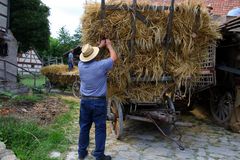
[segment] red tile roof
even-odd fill
[[[205,3],[206,7],[210,3],[213,8],[213,14],[218,15],[225,15],[227,14],[229,10],[233,9],[235,7],[240,7],[240,0],[201,0]],[[167,4],[168,4],[172,1],[170,0],[136,0],[139,1],[149,1],[150,4],[163,4],[164,1],[166,5]],[[126,1],[130,2],[133,0],[110,0],[113,1]],[[175,0],[176,3],[178,3],[186,0]]]

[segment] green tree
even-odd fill
[[[79,26],[75,31],[75,32],[72,37],[68,31],[64,26],[62,27],[61,27],[58,33],[58,38],[57,38],[60,44],[61,44],[60,48],[61,46],[63,53],[69,51],[69,50],[75,48],[78,44],[79,46],[81,35],[81,31]]]
[[[50,34],[48,17],[49,15],[49,8],[39,0],[10,0],[11,7],[10,9],[11,13],[10,18],[10,28],[20,45],[19,44],[19,49],[25,51],[29,49],[29,47],[32,47],[40,51],[46,50],[49,46],[49,38]]]
[[[75,30],[75,32],[73,36],[73,46],[76,46],[80,44],[81,34],[82,34],[80,26]]]
[[[49,41],[50,43],[49,48],[43,52],[42,51],[42,56],[45,57],[49,57],[47,56],[54,57],[62,57],[64,53],[65,53],[71,49],[75,48],[80,43],[81,33],[80,27],[78,27],[75,31],[75,32],[72,37],[68,31],[64,26],[59,29],[59,30],[57,38],[50,37]]]

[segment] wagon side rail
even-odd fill
[[[201,65],[201,70],[197,76],[196,80],[194,81],[192,89],[192,93],[197,93],[205,90],[210,88],[211,87],[216,85],[216,72],[215,68],[216,62],[216,45],[215,43],[210,45],[209,44],[208,51],[206,58],[202,61],[200,65]]]

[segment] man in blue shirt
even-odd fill
[[[96,160],[111,160],[111,156],[107,156],[104,154],[106,137],[106,129],[107,107],[106,95],[107,93],[107,75],[108,71],[112,69],[114,63],[117,59],[117,55],[113,48],[109,39],[101,40],[99,47],[92,47],[91,45],[87,44],[82,47],[82,52],[80,55],[80,61],[78,65],[81,82],[80,89],[81,95],[80,122],[79,149],[78,150],[79,155],[79,159],[82,160],[88,155],[87,148],[89,144],[89,134],[92,123],[95,123],[95,150],[92,152]],[[107,48],[110,54],[109,58],[97,61],[96,58],[99,52],[99,48],[103,48],[103,46]]]
[[[240,16],[240,7],[236,7],[234,8],[228,12],[227,16]]]
[[[72,70],[74,65],[73,58],[73,52],[72,54],[73,50],[72,49],[68,55],[68,70],[71,71]]]

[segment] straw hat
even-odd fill
[[[208,4],[207,7],[208,8],[212,10],[213,10],[213,8],[211,4]]]
[[[86,62],[90,61],[95,58],[98,54],[99,52],[99,48],[97,47],[93,47],[89,44],[85,44],[84,46],[83,44],[82,51],[79,57],[82,62]]]

